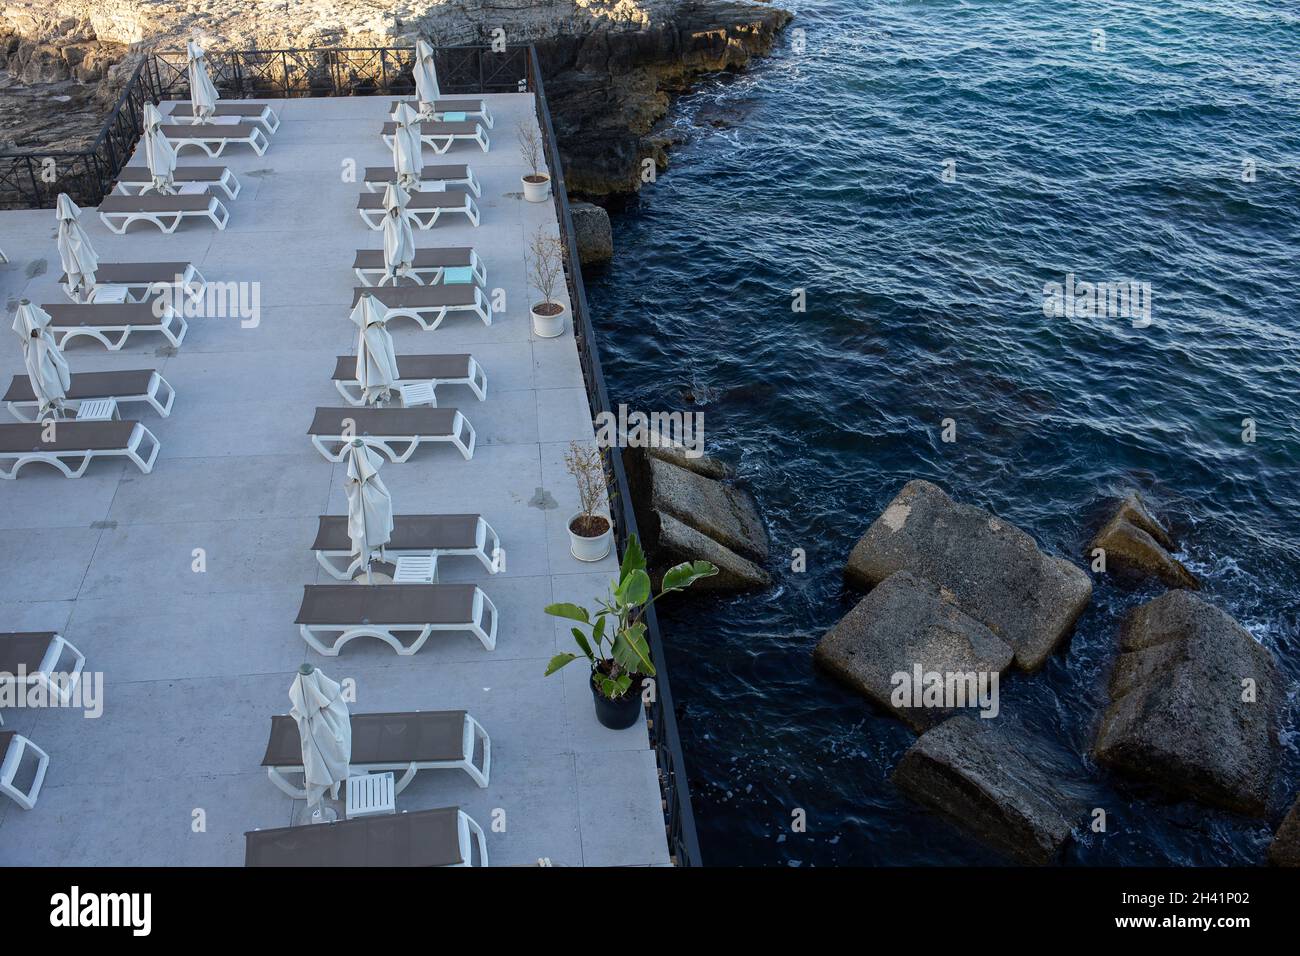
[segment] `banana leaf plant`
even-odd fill
[[[631,535],[627,543],[617,582],[611,582],[608,596],[597,600],[598,609],[593,612],[573,603],[557,603],[546,606],[545,613],[587,626],[590,634],[575,626],[570,629],[582,654],[561,653],[551,659],[546,670],[547,677],[582,656],[590,662],[597,689],[610,700],[622,698],[629,690],[633,675],[655,676],[655,669],[646,637],[645,610],[664,594],[685,589],[698,580],[718,573],[718,568],[706,561],[687,562],[674,566],[664,574],[659,594],[651,597],[651,581],[646,569],[646,557],[636,535]]]

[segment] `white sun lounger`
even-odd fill
[[[152,222],[165,233],[173,233],[184,218],[206,218],[222,231],[229,220],[229,212],[217,197],[206,193],[201,194],[151,195],[135,196],[111,195],[104,197],[99,206],[100,218],[110,230],[118,234],[124,234],[131,224],[138,220]]]
[[[479,119],[488,129],[494,128],[494,121],[490,114],[486,102],[480,99],[437,99],[432,104],[434,119],[441,120],[446,113],[464,113],[467,118]],[[390,117],[401,103],[406,103],[415,113],[420,113],[420,104],[417,98],[390,102],[389,113]]]
[[[490,574],[501,570],[494,558],[501,553],[500,537],[480,514],[427,515],[395,515],[391,538],[384,548],[385,558],[395,558],[407,555],[431,556],[439,559],[451,556],[468,556],[476,558]],[[352,554],[346,515],[319,517],[318,532],[312,547],[319,564],[336,580],[352,581],[362,569],[361,558]]]
[[[414,191],[426,191],[432,186],[462,185],[468,188],[475,197],[481,197],[481,187],[467,164],[449,164],[447,165],[427,165],[423,167],[420,180]],[[368,191],[382,193],[388,185],[398,181],[398,175],[392,167],[367,167],[364,172],[363,184]]]
[[[193,146],[202,150],[211,158],[218,158],[229,144],[247,144],[260,156],[264,154],[269,145],[269,139],[261,126],[241,123],[234,124],[212,123],[208,124],[163,124],[159,128],[178,154],[187,146]]]
[[[188,262],[100,262],[95,273],[96,282],[95,291],[101,294],[104,289],[125,288],[124,300],[128,302],[143,302],[171,289],[181,289],[194,300],[202,299],[207,287],[206,280],[193,264]],[[67,277],[65,273],[59,280],[67,296],[75,302],[81,301],[67,283]]]
[[[451,122],[426,120],[419,123],[421,143],[439,154],[445,154],[457,141],[465,141],[477,143],[485,154],[490,150],[490,142],[484,127],[478,121],[467,119],[463,121]],[[382,133],[385,144],[391,149],[397,126],[395,120],[384,124]]]
[[[269,867],[320,868],[336,878],[341,867],[473,867],[473,848],[477,844],[479,867],[489,867],[485,835],[481,827],[457,806],[409,812],[375,815],[308,826],[287,827],[246,832],[245,867]]]
[[[460,283],[417,286],[387,286],[354,288],[353,308],[365,296],[372,296],[386,307],[388,322],[404,317],[414,320],[426,331],[434,331],[451,314],[457,312],[470,312],[479,317],[485,325],[490,326],[492,321],[492,305],[481,288],[475,283]]]
[[[442,281],[448,268],[470,268],[476,282],[486,288],[487,284],[486,268],[476,251],[470,247],[430,247],[416,249],[411,269],[404,274],[403,279],[410,279],[418,284],[436,284]],[[359,281],[366,287],[382,284],[387,274],[382,250],[358,250],[354,260],[354,271]]]
[[[105,371],[71,373],[67,396],[68,404],[74,407],[83,401],[113,399],[119,405],[135,402],[147,402],[162,417],[169,417],[176,395],[170,384],[154,369],[137,370]],[[18,421],[29,422],[38,420],[39,406],[27,375],[14,376],[2,400],[6,402],[9,410]]]
[[[463,769],[481,789],[489,786],[491,765],[491,741],[483,726],[465,711],[414,711],[410,712],[350,714],[352,749],[349,763],[350,775],[391,772],[403,774],[395,783],[394,794],[400,794],[421,769]],[[289,775],[301,775],[303,771],[301,736],[294,718],[286,716],[272,716],[270,735],[262,763],[274,785],[294,799],[306,799],[305,789],[290,782]],[[475,764],[475,753],[481,741],[482,763]]]
[[[64,350],[71,339],[80,336],[90,336],[112,351],[121,350],[132,332],[160,332],[175,346],[180,346],[188,330],[187,322],[171,308],[170,304],[164,305],[161,316],[156,314],[154,304],[145,302],[103,304],[94,302],[87,304],[53,304],[41,306],[52,318],[49,328],[59,349]]]
[[[426,381],[434,389],[443,385],[466,385],[480,401],[486,400],[487,380],[485,372],[474,357],[468,354],[448,354],[444,355],[397,355],[398,386]],[[350,405],[361,406],[365,404],[363,390],[356,378],[356,356],[338,356],[332,378],[337,390]]]
[[[222,166],[177,166],[173,174],[173,181],[179,186],[203,186],[221,189],[230,200],[236,199],[242,187],[230,168]],[[153,187],[153,178],[146,166],[127,166],[120,171],[116,188],[123,195],[146,195]]]
[[[236,117],[242,120],[260,123],[268,134],[274,134],[280,126],[280,120],[268,104],[255,102],[247,103],[234,102],[222,100],[217,103],[213,116],[218,117]],[[170,111],[162,110],[167,118],[179,120],[187,124],[193,119],[193,107],[189,101],[164,101],[159,107],[171,106]]]
[[[480,213],[468,190],[458,188],[453,190],[411,193],[407,208],[419,229],[428,231],[443,215],[464,214],[475,228],[480,224]],[[357,208],[362,219],[373,230],[380,230],[387,215],[383,202],[383,195],[379,193],[362,193],[359,198]]]
[[[476,442],[476,434],[467,419],[457,409],[420,407],[406,408],[340,408],[318,407],[308,433],[313,444],[326,460],[339,463],[346,457],[351,440],[358,439],[381,452],[393,463],[405,462],[423,442],[445,442],[454,445],[467,461],[472,458]],[[395,446],[407,445],[400,453]]]
[[[85,663],[85,656],[57,632],[0,632],[0,674],[6,675],[6,679],[16,680],[20,670],[24,675],[23,684],[42,684],[59,703],[67,705],[71,700]],[[69,659],[67,666],[59,666],[66,653]]]
[[[323,655],[336,657],[344,645],[356,637],[374,637],[390,645],[401,656],[415,655],[435,631],[471,632],[489,652],[495,648],[498,620],[498,611],[481,589],[472,584],[410,584],[374,585],[305,585],[302,604],[295,620],[306,643]],[[400,638],[401,634],[415,634],[414,640],[407,644]]]
[[[51,465],[70,478],[80,477],[95,458],[125,457],[131,461],[145,474],[151,471],[160,448],[159,442],[145,426],[136,421],[102,420],[83,421],[68,420],[57,422],[53,427],[53,441],[44,441],[48,434],[46,425],[40,423],[0,424],[0,479],[15,479],[23,466],[35,461]]]
[[[0,731],[0,792],[9,796],[23,809],[30,810],[34,808],[48,767],[49,758],[46,753],[25,737],[11,731]],[[19,774],[24,768],[24,760],[30,755],[37,762],[31,772],[31,781],[24,792],[15,784]]]

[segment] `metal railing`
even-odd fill
[[[11,186],[21,191],[33,209],[53,206],[58,192],[69,192],[80,205],[97,205],[130,157],[140,135],[144,103],[167,98],[188,98],[189,86],[184,54],[154,53],[140,62],[94,144],[83,152],[0,154],[0,194]],[[584,288],[562,164],[546,97],[536,48],[529,44],[495,52],[487,47],[452,47],[435,50],[440,89],[449,96],[498,92],[532,92],[546,160],[552,176],[552,197],[565,249],[565,271],[578,350],[592,415],[612,412]],[[411,48],[349,48],[345,49],[207,52],[209,71],[220,94],[230,99],[413,94]],[[648,715],[649,736],[657,758],[669,849],[678,866],[699,866],[701,859],[663,645],[653,605],[646,610],[647,638],[657,667],[656,688]],[[613,484],[610,505],[618,551],[622,555],[629,536],[638,532],[626,472],[618,448],[604,449]],[[43,160],[53,156],[59,171],[53,182],[42,178]]]
[[[686,771],[666,664],[666,655],[653,605],[646,608],[647,637],[656,666],[655,690],[649,713],[650,742],[655,749],[663,795],[669,846],[677,866],[702,866]],[[580,269],[577,244],[565,185],[564,174],[548,106],[535,47],[528,45],[528,89],[533,91],[537,118],[542,131],[544,151],[552,179],[552,195],[565,248],[565,268],[579,356],[593,419],[597,414],[615,412],[610,403]],[[627,476],[618,447],[604,449],[607,465],[615,480],[610,502],[619,554],[623,553],[629,535],[638,533]]]

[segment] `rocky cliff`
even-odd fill
[[[195,32],[210,49],[405,45],[421,34],[437,45],[504,42],[537,44],[571,191],[597,197],[636,191],[641,185],[642,160],[665,161],[661,148],[645,139],[653,124],[666,113],[671,97],[701,73],[744,67],[752,56],[767,52],[792,15],[772,6],[730,2],[666,0],[475,0],[289,0],[275,3],[256,0],[35,0],[0,2],[0,67],[28,87],[23,92],[11,81],[0,84],[0,147],[48,145],[54,135],[64,146],[75,140],[78,124],[92,137],[126,70],[111,67],[148,48],[177,49]],[[54,119],[28,107],[34,98],[61,104]]]

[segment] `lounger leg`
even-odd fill
[[[328,647],[318,640],[312,626],[303,623],[300,627],[300,634],[306,643],[321,654],[327,656],[338,656],[341,645],[337,644]]]
[[[476,588],[473,605],[473,621],[470,629],[481,642],[485,648],[490,651],[495,649],[498,618],[498,613],[496,608],[481,589]],[[488,630],[484,630],[482,623],[485,610],[490,616],[490,622]]]
[[[408,766],[403,776],[395,782],[394,796],[400,795],[401,793],[415,777],[418,771],[417,763],[411,762]]]
[[[498,573],[501,569],[495,556],[502,553],[499,537],[493,528],[480,516],[477,536],[480,540],[476,556],[490,573]],[[490,541],[491,547],[487,547]]]
[[[278,767],[267,767],[268,777],[273,784],[284,793],[295,799],[305,799],[307,795],[305,789],[293,786],[281,773]]]
[[[459,816],[467,825],[469,829],[474,835],[479,848],[480,860],[479,866],[485,868],[489,866],[488,856],[484,831],[475,821],[462,811],[458,811]],[[465,865],[472,866],[468,853],[463,850],[465,857]]]
[[[335,579],[343,581],[349,581],[353,579],[360,563],[360,559],[352,559],[348,555],[349,561],[348,566],[342,569],[332,561],[328,554],[322,550],[317,550],[315,554],[319,564]]]
[[[147,396],[147,400],[161,417],[169,417],[173,406],[175,397],[174,390],[167,381],[155,371],[152,376]]]
[[[364,404],[364,397],[361,393],[359,386],[354,382],[349,383],[341,380],[336,380],[334,384],[337,390],[348,404],[355,407],[359,407]]]
[[[472,459],[476,443],[476,434],[473,428],[463,414],[458,411],[453,424],[453,442],[466,460]],[[468,436],[468,443],[461,437],[462,429]]]
[[[36,416],[39,412],[39,407],[38,403],[25,403],[12,401],[7,403],[9,411],[18,421],[30,423],[36,420]],[[29,407],[33,410],[30,418],[23,411],[24,407]]]
[[[172,312],[160,331],[162,332],[174,346],[179,347],[183,341],[188,329],[187,321],[179,314]],[[179,333],[172,332],[172,328],[174,325],[179,327]]]
[[[16,735],[11,740],[8,752],[4,755],[0,755],[0,766],[3,766],[3,772],[0,776],[0,791],[8,795],[25,810],[34,809],[48,767],[49,757],[45,752],[25,737]],[[28,749],[37,755],[38,763],[32,782],[26,794],[13,785],[13,776],[17,771],[23,755]]]
[[[466,721],[471,731],[469,752],[465,756],[464,769],[480,788],[485,788],[489,785],[490,775],[491,757],[490,753],[491,745],[490,739],[484,728],[470,715],[466,714]],[[473,760],[476,741],[481,741],[483,756],[481,767],[474,764]]]
[[[141,472],[147,474],[151,472],[160,450],[160,444],[150,431],[142,425],[137,423],[129,446],[127,450],[127,456],[140,468]],[[145,457],[141,457],[138,448],[143,443],[146,449]]]
[[[467,203],[464,211],[471,223],[477,228],[480,224],[480,214],[475,204],[467,197]]]
[[[469,366],[468,385],[480,401],[486,400],[488,384],[485,369],[471,356]]]

